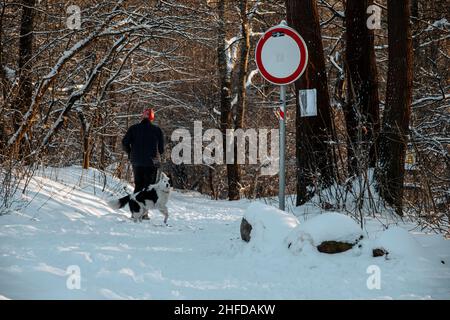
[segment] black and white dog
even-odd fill
[[[161,172],[159,181],[155,184],[149,186],[145,189],[134,194],[123,197],[117,200],[107,201],[111,208],[116,209],[122,208],[128,203],[132,218],[135,222],[142,221],[143,216],[147,213],[149,209],[158,209],[164,216],[164,223],[167,224],[168,212],[167,203],[169,199],[171,188],[171,180],[165,173]]]

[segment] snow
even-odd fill
[[[124,189],[132,190],[131,186],[109,175],[92,169],[83,171],[80,167],[39,169],[30,181],[26,193],[18,195],[9,213],[0,216],[0,299],[293,299],[450,299],[450,244],[441,236],[412,231],[409,225],[398,223],[399,229],[391,227],[386,231],[377,219],[367,219],[364,234],[368,235],[352,250],[333,255],[320,253],[310,242],[300,253],[287,249],[286,239],[293,231],[302,229],[311,236],[311,241],[356,233],[355,225],[338,213],[322,213],[312,205],[299,207],[295,217],[257,201],[216,201],[194,192],[174,191],[169,202],[169,228],[163,224],[163,216],[156,211],[151,213],[151,220],[138,223],[131,222],[129,211],[123,209],[116,211],[106,206],[108,200],[125,194]],[[248,244],[240,239],[240,223],[244,216],[255,223],[255,235]],[[369,290],[367,282],[371,265],[380,269],[381,284],[380,289]],[[392,252],[392,256],[373,258],[370,251],[380,243]],[[79,289],[73,281],[74,270],[80,270]]]
[[[253,86],[253,82],[252,82],[255,75],[258,74],[259,70],[257,69],[255,69],[251,71],[248,76],[247,79],[245,86],[247,88],[249,88],[252,84]]]
[[[301,251],[306,241],[311,245],[316,247],[325,241],[337,241],[351,243],[357,242],[364,234],[356,222],[349,217],[336,212],[328,212],[316,216],[297,226],[287,238],[286,242],[289,243],[294,251]]]
[[[232,74],[231,73],[235,66],[238,50],[237,52],[238,47],[237,45],[238,39],[239,38],[237,36],[230,38],[232,39],[225,40],[226,44],[226,46],[224,49],[226,53],[227,71],[228,74]]]

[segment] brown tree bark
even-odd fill
[[[242,37],[240,49],[239,71],[238,80],[238,91],[236,123],[236,129],[244,127],[244,123],[246,108],[246,84],[248,73],[248,67],[250,44],[250,34],[248,16],[248,0],[240,0],[240,4],[241,26]]]
[[[358,173],[358,165],[359,160],[366,162],[368,159],[370,167],[374,167],[376,162],[376,142],[378,138],[380,128],[378,86],[376,60],[374,45],[374,31],[367,28],[367,16],[366,11],[368,7],[373,4],[373,0],[348,0],[345,13],[346,35],[346,70],[347,92],[347,103],[344,108],[344,112],[346,121],[348,136],[348,168],[351,175]]]
[[[3,46],[3,42],[4,42],[2,38],[3,34],[3,24],[6,6],[4,4],[1,9],[0,16],[0,78],[1,92],[3,101],[5,101],[7,96],[7,94],[9,91],[9,83],[8,79],[6,79],[5,67],[4,62],[4,57],[3,53],[4,49]],[[0,143],[2,143],[4,136],[0,135]],[[0,129],[0,134],[3,129],[4,128]]]
[[[23,114],[31,103],[32,93],[32,78],[31,73],[32,69],[32,65],[30,61],[32,57],[33,48],[33,22],[35,14],[35,0],[22,0],[22,12],[20,33],[19,46],[19,50],[18,71],[19,75],[18,86],[19,90],[18,99],[14,107],[19,111],[16,115],[14,121],[15,129],[17,129],[22,119]]]
[[[387,203],[395,208],[397,214],[402,215],[402,207],[405,155],[408,138],[412,96],[413,70],[413,51],[410,21],[411,7],[409,0],[400,1],[396,0],[388,0],[388,33],[389,55],[388,73],[385,109],[383,115],[383,124],[380,139],[380,166],[377,170],[377,178],[381,195]]]
[[[227,64],[226,49],[227,45],[226,40],[225,13],[225,0],[220,0],[217,7],[219,16],[218,27],[218,44],[217,48],[218,52],[218,61],[220,93],[220,106],[221,104],[220,113],[221,113],[220,117],[221,129],[223,137],[224,154],[226,149],[226,131],[233,128],[233,123],[231,103],[231,73],[227,68]],[[239,174],[238,167],[232,164],[227,164],[228,192],[228,196],[229,200],[237,200],[240,198],[239,193]]]
[[[306,42],[309,53],[309,62],[306,70],[302,77],[295,82],[296,96],[296,145],[297,167],[297,205],[301,205],[310,199],[314,194],[309,187],[320,185],[327,185],[331,183],[333,174],[331,151],[327,142],[332,138],[332,127],[329,96],[327,79],[317,4],[315,0],[286,0],[287,18],[289,25],[299,32]],[[300,112],[298,107],[299,89],[317,89],[317,104],[318,116],[312,117],[300,117]]]
[[[23,116],[31,103],[33,91],[32,76],[32,65],[31,60],[33,52],[33,24],[35,13],[35,0],[21,0],[22,12],[20,28],[19,48],[18,67],[18,91],[13,103],[13,107],[15,110],[13,118],[13,124],[14,130],[18,129],[23,119]],[[22,142],[17,150],[19,154],[23,154],[25,151],[26,144]],[[26,137],[30,138],[30,134]]]

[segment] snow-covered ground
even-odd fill
[[[19,196],[11,211],[0,217],[0,298],[23,299],[211,299],[450,299],[450,242],[441,236],[405,231],[412,226],[402,225],[382,231],[382,226],[375,220],[369,220],[360,246],[343,253],[331,255],[318,252],[312,243],[319,237],[328,237],[334,228],[342,233],[343,228],[356,232],[349,222],[336,214],[312,217],[310,207],[307,221],[283,215],[285,222],[268,219],[259,220],[250,201],[214,201],[197,193],[173,192],[169,205],[169,227],[163,225],[163,217],[156,211],[148,222],[135,223],[128,219],[128,210],[114,211],[105,204],[112,195],[124,194],[121,182],[95,170],[84,171],[77,167],[61,169],[47,169],[38,173],[29,183],[27,194]],[[256,220],[254,237],[248,244],[240,239],[239,226],[244,213]],[[384,247],[390,251],[389,260],[383,257],[373,258],[370,253],[374,246]],[[261,211],[277,215],[277,210],[259,206]],[[297,241],[289,250],[285,242],[290,240]],[[80,288],[76,289],[79,270]]]

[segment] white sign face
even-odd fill
[[[261,75],[267,80],[274,84],[281,85],[286,85],[291,83],[298,79],[304,72],[306,68],[308,60],[308,51],[305,43],[301,36],[293,29],[285,25],[278,25],[268,30],[258,42],[255,54],[255,60]]]
[[[261,53],[261,60],[267,72],[273,76],[279,78],[286,78],[293,74],[297,69],[300,63],[300,50],[295,40],[291,37],[284,35],[280,35],[276,36],[272,36],[266,41]]]
[[[299,90],[299,103],[300,113],[301,117],[306,117],[317,116],[317,90],[315,89],[307,89],[305,90]]]

